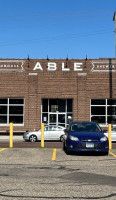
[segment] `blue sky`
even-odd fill
[[[115,37],[113,17],[116,6],[116,0],[60,0],[0,0],[0,58],[28,58],[28,54],[30,58],[47,58],[47,54],[49,58],[65,58],[68,56],[69,59],[75,58],[79,58],[79,59],[87,57],[90,58],[102,58],[106,57],[111,58],[115,57]]]

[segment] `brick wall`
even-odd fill
[[[32,59],[29,61],[25,60],[23,67],[25,71],[0,71],[0,98],[13,97],[19,98],[20,97],[25,99],[24,122],[24,126],[15,126],[13,131],[20,131],[31,130],[40,128],[41,120],[41,100],[44,98],[60,98],[66,99],[70,98],[73,99],[73,110],[74,120],[78,120],[89,121],[90,119],[90,98],[110,98],[110,77],[108,72],[104,71],[100,71],[105,69],[99,68],[99,73],[98,71],[92,71],[93,67],[92,62],[90,62],[94,60],[88,60],[85,64],[85,60],[73,59],[67,61],[62,59],[54,59],[49,61],[42,59]],[[112,74],[112,98],[116,98],[116,90],[115,86],[116,80],[116,74],[114,71]],[[48,71],[47,68],[48,62],[55,62],[57,65],[57,71]],[[83,63],[81,67],[83,71],[74,71],[74,62],[79,63]],[[34,67],[37,62],[40,62],[43,70],[38,69],[34,71]],[[9,126],[0,126],[0,131],[4,131],[8,130]],[[70,71],[62,71],[62,64],[63,62],[65,67],[70,68]],[[108,59],[102,61],[98,59],[93,61],[104,63],[108,63]],[[98,70],[98,68],[94,69]],[[115,68],[112,69],[115,70]]]

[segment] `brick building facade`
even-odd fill
[[[97,121],[101,126],[106,127],[109,122],[116,123],[116,63],[115,59],[49,59],[1,59],[0,62],[0,132],[4,132],[8,130],[10,121],[14,123],[14,131],[19,132],[23,132],[27,130],[39,129],[42,122],[49,124],[53,124],[67,126],[70,120],[81,121]]]

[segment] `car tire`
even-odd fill
[[[65,143],[64,141],[63,143],[63,150],[65,151],[66,148]]]
[[[60,136],[60,141],[63,142],[64,140],[63,135]]]
[[[71,152],[69,151],[67,146],[65,146],[65,153],[68,155],[70,155]]]
[[[32,142],[36,142],[37,140],[37,136],[36,135],[32,135],[29,137],[29,141]]]
[[[70,155],[70,152],[67,147],[65,150],[65,153],[68,155]]]

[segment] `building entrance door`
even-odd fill
[[[66,113],[61,113],[57,112],[55,113],[49,113],[48,120],[48,121],[50,125],[54,125],[59,126],[57,125],[64,126],[65,126],[66,120]]]
[[[66,127],[69,125],[69,121],[72,121],[73,119],[73,100],[71,99],[42,99],[41,116],[41,122],[42,122],[48,125],[58,125],[56,126],[60,125]],[[70,118],[71,120],[68,119]]]

